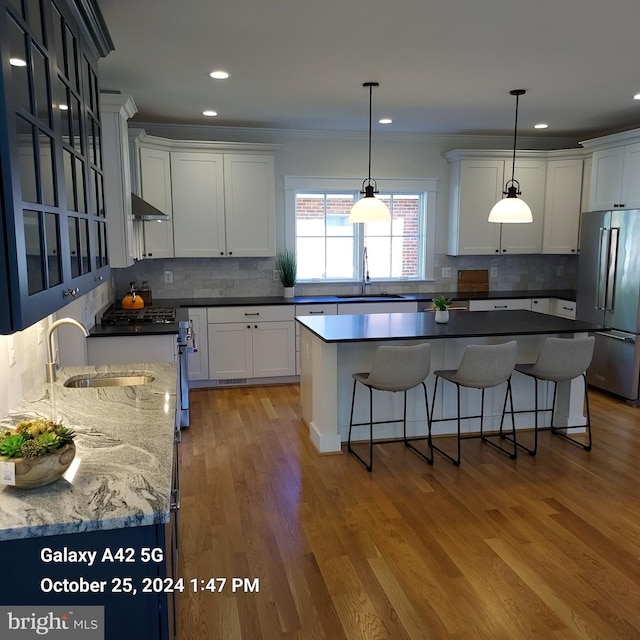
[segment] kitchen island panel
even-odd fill
[[[406,345],[429,341],[432,352],[431,373],[426,382],[431,403],[435,379],[432,371],[440,369],[457,369],[467,344],[495,344],[514,339],[518,341],[518,363],[533,363],[544,340],[551,335],[579,336],[602,326],[545,316],[529,311],[461,312],[448,326],[433,323],[433,314],[385,314],[374,316],[333,316],[317,318],[297,318],[301,328],[301,396],[304,419],[309,427],[311,440],[320,453],[339,452],[348,434],[353,373],[370,370],[376,348],[384,344]],[[586,422],[583,412],[584,387],[580,378],[570,382],[559,384],[555,426],[582,429]],[[523,429],[533,427],[534,386],[529,378],[516,373],[512,378],[515,410],[523,412],[516,414],[516,428]],[[374,414],[376,420],[390,420],[402,415],[402,394],[374,393]],[[485,425],[490,431],[499,427],[505,391],[503,387],[485,391]],[[427,428],[419,390],[409,392],[416,397],[407,403],[408,435],[425,435]],[[434,418],[454,418],[457,393],[454,385],[443,382],[439,387],[434,412]],[[479,411],[480,391],[466,390],[461,396],[462,415],[477,415]],[[367,395],[358,389],[353,422],[366,422],[368,418]],[[380,439],[401,437],[402,424],[396,423],[376,426],[375,436]],[[553,384],[541,382],[538,386],[539,407],[550,407],[553,395]],[[434,435],[455,433],[456,422],[434,423]],[[357,440],[368,439],[368,426],[354,427],[352,439]],[[478,432],[478,420],[462,420],[462,432]],[[542,425],[549,425],[550,413],[542,413]]]

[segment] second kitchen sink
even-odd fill
[[[145,374],[113,373],[111,374],[94,374],[74,376],[64,382],[64,386],[70,388],[89,388],[123,386],[136,386],[151,383],[155,378],[153,375]]]
[[[365,295],[361,294],[349,295],[338,295],[334,297],[341,299],[373,300],[374,301],[380,299],[403,299],[404,295],[385,293],[379,294],[369,294]]]

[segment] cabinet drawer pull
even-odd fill
[[[179,489],[175,489],[171,491],[170,511],[175,512],[179,511],[180,507],[180,501],[181,497]]]
[[[260,314],[259,312],[251,313],[249,313],[245,312],[244,315],[247,316],[259,316]]]
[[[563,306],[562,309],[568,311],[572,311],[575,310],[571,307]]]
[[[507,309],[508,307],[508,305],[494,305],[494,308],[497,309]]]
[[[310,311],[309,313],[310,315],[319,314],[323,314],[325,313],[324,310],[320,310],[322,311]]]

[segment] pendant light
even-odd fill
[[[523,89],[510,90],[510,95],[516,96],[516,105],[514,135],[512,166],[512,178],[505,184],[504,198],[494,205],[489,215],[488,221],[496,223],[531,223],[533,219],[532,213],[529,207],[523,200],[518,198],[521,194],[520,187],[520,183],[514,178],[517,134],[518,112],[519,97],[527,92]]]
[[[368,178],[363,181],[361,193],[364,197],[360,198],[351,209],[349,216],[349,223],[355,223],[381,221],[389,221],[391,217],[390,211],[383,201],[382,201],[375,196],[378,192],[376,181],[371,178],[371,150],[372,128],[372,89],[380,84],[376,82],[367,82],[362,85],[369,88],[369,128],[368,151]]]

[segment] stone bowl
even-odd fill
[[[15,487],[21,489],[35,488],[51,484],[62,476],[68,468],[75,457],[76,449],[74,442],[65,445],[45,455],[28,458],[18,458],[9,460],[15,463]]]

